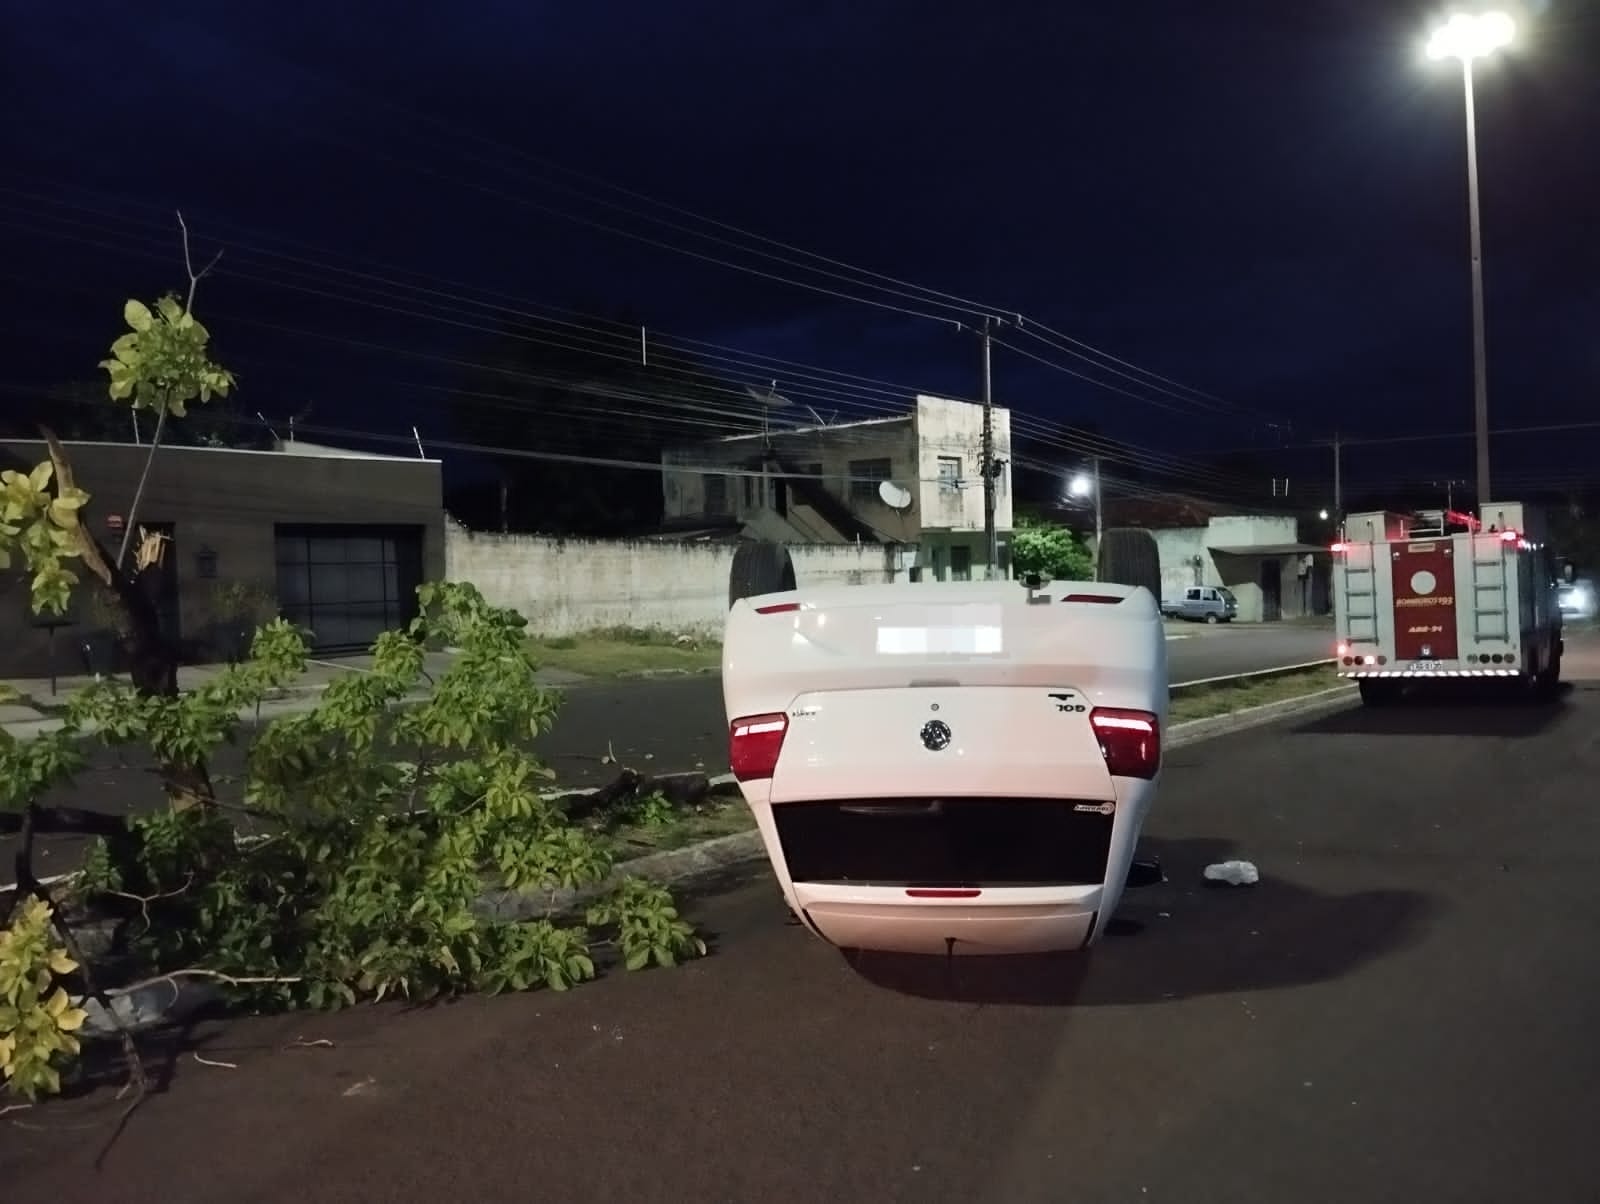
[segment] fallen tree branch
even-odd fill
[[[186,878],[183,884],[173,890],[146,896],[115,890],[96,892],[106,897],[118,899],[138,904],[140,911],[140,917],[146,925],[146,931],[153,925],[148,909],[150,903],[176,897],[186,892],[193,885],[194,877],[192,871]]]
[[[167,983],[176,987],[179,980],[196,979],[219,982],[231,986],[290,984],[304,981],[302,976],[236,976],[217,971],[198,968],[184,968],[156,975],[109,991],[111,997],[123,997],[158,984]]]
[[[690,806],[703,800],[711,791],[709,778],[701,772],[673,773],[651,776],[626,767],[609,783],[587,794],[568,796],[564,809],[569,820],[576,821],[586,819],[626,799],[658,794],[675,807]]]

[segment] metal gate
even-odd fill
[[[404,627],[417,613],[416,588],[421,584],[423,529],[419,526],[389,526],[316,524],[276,527],[276,563],[279,606],[285,618],[312,631],[313,648],[321,652],[364,650],[383,632]]]

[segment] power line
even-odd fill
[[[461,368],[495,372],[501,375],[516,377],[528,375],[497,366],[449,357],[433,356],[402,348],[333,336],[236,315],[232,320],[301,336],[318,338],[350,346],[432,360]],[[499,328],[423,312],[299,283],[275,281],[232,269],[234,275],[333,299],[349,302],[403,315],[492,334],[508,334]],[[1049,432],[1049,428],[1025,415],[1015,413],[1016,427],[1026,436],[1081,453],[1091,452],[1116,458],[1103,444]],[[1227,475],[1195,465],[1176,456],[1137,449],[1136,445],[1117,444],[1134,450],[1134,454],[1120,457],[1131,463],[1142,463],[1153,470],[1186,473],[1222,481]],[[850,391],[822,390],[813,387],[789,388],[785,391],[816,399],[827,405],[839,404],[899,415],[904,409],[886,405],[875,399],[871,402],[862,401]],[[576,345],[555,339],[541,339],[533,335],[511,333],[509,337],[550,347],[581,351],[599,358],[631,361],[632,356],[598,349],[593,338]],[[56,235],[113,249],[128,251],[126,246],[96,242],[76,236]],[[749,421],[751,411],[724,411]],[[141,252],[150,257],[167,258],[163,252]],[[702,388],[728,393],[737,398],[738,394],[701,384]]]

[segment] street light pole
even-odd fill
[[[1465,104],[1468,169],[1470,243],[1474,353],[1474,392],[1477,502],[1481,508],[1491,502],[1486,356],[1485,304],[1483,278],[1476,132],[1472,56],[1461,58]]]
[[[1474,60],[1486,57],[1511,44],[1516,32],[1513,20],[1501,11],[1474,14],[1458,13],[1435,29],[1425,49],[1429,59],[1455,58],[1461,62],[1466,122],[1474,359],[1474,392],[1477,498],[1480,507],[1490,503],[1489,433],[1487,399],[1486,344],[1474,86]]]

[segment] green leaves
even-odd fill
[[[209,402],[213,396],[226,396],[235,382],[234,376],[208,357],[209,331],[171,294],[157,300],[154,313],[144,303],[131,299],[124,305],[124,319],[130,329],[110,345],[111,356],[98,365],[107,372],[109,397],[114,401],[129,401],[134,408],[168,412],[181,418],[192,401]]]
[[[1088,548],[1068,528],[1023,517],[1012,534],[1012,564],[1017,575],[1036,572],[1051,580],[1089,580],[1093,574],[1093,560]]]
[[[629,877],[609,897],[589,907],[586,918],[592,927],[614,926],[626,968],[632,972],[652,965],[671,967],[682,961],[704,956],[708,950],[705,943],[679,914],[669,891],[659,885]]]
[[[78,969],[64,947],[55,942],[53,908],[36,898],[28,898],[17,911],[9,927],[0,931],[0,1077],[11,1089],[29,1100],[60,1091],[60,1065],[80,1051],[76,1034],[88,1017],[83,1009],[73,1006],[67,992],[55,981]]]
[[[127,324],[137,333],[143,333],[148,331],[154,326],[154,319],[149,309],[142,303],[134,299],[130,299],[124,305],[124,317]],[[121,343],[132,336],[125,336],[117,342]],[[115,352],[115,343],[112,348]]]
[[[527,748],[527,732],[549,725],[556,699],[534,685],[519,617],[489,606],[471,586],[425,586],[423,617],[408,632],[385,635],[374,645],[372,672],[352,672],[334,681],[311,710],[273,720],[252,740],[243,783],[216,783],[219,798],[237,797],[265,818],[264,835],[239,840],[237,812],[219,805],[165,811],[130,821],[128,838],[93,844],[76,888],[91,907],[102,893],[143,900],[124,933],[135,972],[152,975],[193,966],[253,982],[224,988],[240,1005],[335,1008],[390,997],[425,1000],[467,992],[571,988],[595,978],[594,928],[612,930],[625,967],[671,966],[705,953],[705,946],[662,887],[630,879],[589,909],[583,924],[547,917],[506,923],[483,913],[484,888],[498,884],[529,893],[587,889],[614,870],[610,853],[539,791],[550,775]],[[69,778],[82,765],[82,731],[91,726],[104,744],[148,747],[165,766],[199,768],[219,746],[236,738],[242,715],[305,667],[305,634],[279,619],[257,630],[250,657],[179,697],[143,697],[122,682],[100,681],[72,697],[64,730],[21,743],[0,735],[0,805],[21,805]],[[34,943],[28,956],[35,988],[26,1014],[0,1011],[0,1039],[32,1090],[54,1090],[61,1064],[75,1052],[72,1010],[60,1008],[39,973],[62,964]],[[428,646],[451,645],[452,664],[430,681]]]
[[[78,577],[61,562],[79,555],[76,539],[80,511],[89,499],[87,493],[74,487],[51,489],[55,477],[53,463],[44,460],[27,473],[11,470],[0,472],[0,572],[13,568],[19,558],[31,577],[31,601],[35,611],[64,612]]]

